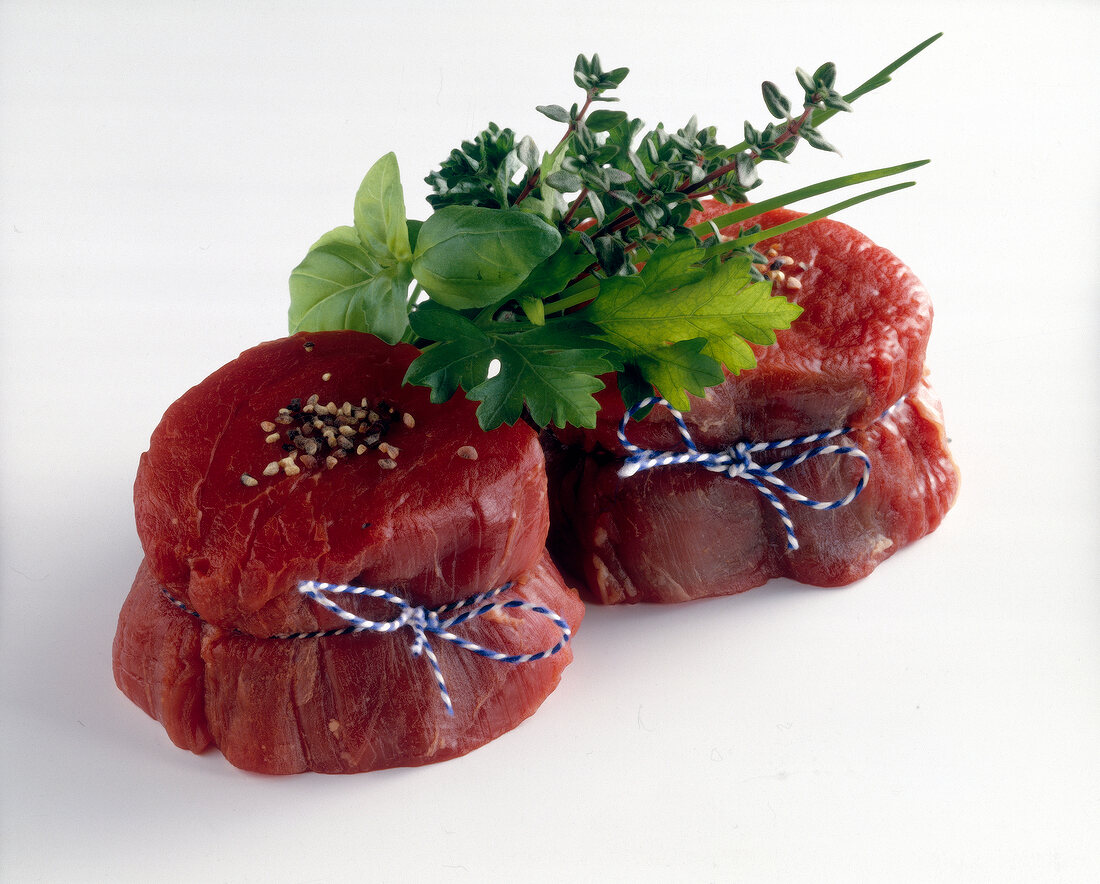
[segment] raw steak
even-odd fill
[[[548,522],[543,458],[534,434],[522,424],[485,433],[476,425],[475,404],[460,398],[432,405],[427,388],[400,385],[416,350],[408,345],[390,346],[356,331],[300,334],[254,347],[189,391],[168,409],[140,462],[134,493],[139,536],[155,577],[208,622],[262,636],[343,625],[294,591],[299,579],[402,587],[404,597],[432,606],[491,589],[533,566],[542,553]],[[280,439],[270,444],[261,423],[275,421],[293,399],[304,403],[316,392],[320,405],[385,401],[413,418],[412,429],[394,419],[383,439],[399,450],[393,470],[380,468],[377,448],[356,456],[353,449],[330,470],[324,465],[330,449],[322,440],[318,465],[308,468],[298,456],[299,474],[263,476],[264,467],[286,455],[287,435],[297,424],[274,424]],[[476,460],[459,456],[466,446],[476,452]],[[254,477],[256,486],[242,484],[242,474]]]
[[[555,687],[572,654],[569,646],[554,656],[528,663],[510,664],[488,660],[439,639],[432,641],[454,703],[454,717],[447,716],[427,660],[410,655],[410,631],[304,639],[263,639],[206,624],[170,603],[162,593],[147,560],[141,567],[121,615],[113,649],[116,683],[133,702],[163,724],[174,744],[197,753],[214,743],[234,766],[261,773],[288,774],[303,772],[348,773],[437,762],[465,754],[513,728],[534,712]],[[501,611],[474,619],[454,629],[466,639],[507,653],[534,653],[555,645],[561,632],[546,618],[530,612]],[[566,587],[546,554],[517,583],[517,592],[526,600],[555,610],[575,628],[584,613],[575,592]]]
[[[551,549],[565,569],[583,579],[592,597],[604,603],[677,601],[740,592],[782,575],[816,585],[839,585],[858,579],[899,548],[934,529],[954,500],[958,475],[946,447],[940,406],[922,379],[932,313],[928,296],[912,272],[894,256],[848,226],[824,219],[758,245],[794,259],[783,268],[798,280],[797,287],[776,283],[775,290],[803,307],[803,315],[768,348],[757,348],[758,366],[708,391],[706,399],[694,398],[684,419],[699,450],[720,451],[742,440],[766,442],[850,426],[856,431],[846,441],[861,448],[873,462],[870,483],[852,505],[829,511],[816,511],[792,502],[787,504],[802,548],[788,552],[786,534],[772,505],[750,484],[690,465],[659,467],[624,479],[616,475],[626,454],[615,435],[624,411],[612,378],[599,396],[602,407],[595,430],[544,433],[551,490]],[[825,456],[780,473],[783,480],[811,498],[824,501],[842,497],[857,483],[863,466],[849,458]],[[629,423],[628,438],[643,448],[676,452],[684,447],[675,423],[666,409],[656,408],[644,421]],[[798,213],[778,209],[756,219],[765,229],[798,217]],[[904,395],[906,399],[886,421],[878,417]],[[729,210],[712,206],[697,221]]]
[[[940,407],[929,387],[922,383],[885,419],[831,442],[858,446],[871,461],[871,480],[859,496],[846,507],[825,511],[786,502],[798,536],[799,549],[786,550],[786,534],[775,509],[751,484],[695,465],[657,467],[624,479],[617,474],[623,460],[610,454],[557,447],[548,449],[554,506],[550,547],[566,571],[582,578],[592,598],[602,603],[671,602],[738,593],[783,576],[814,585],[837,586],[857,580],[899,549],[935,529],[952,503],[958,487],[957,472],[946,446]],[[817,501],[842,498],[857,483],[863,467],[851,458],[826,456],[806,461],[779,474],[785,482]],[[779,459],[756,456],[761,465]]]
[[[214,742],[236,766],[272,773],[357,771],[442,760],[467,752],[521,722],[552,692],[571,657],[569,646],[552,657],[528,663],[493,662],[430,635],[453,701],[455,717],[449,717],[427,657],[412,656],[413,630],[286,640],[278,635],[346,627],[345,621],[298,592],[298,581],[313,580],[386,588],[417,606],[436,607],[516,581],[522,585],[494,601],[521,597],[554,610],[576,628],[583,608],[544,555],[548,522],[544,460],[534,433],[522,424],[485,433],[477,426],[473,403],[460,399],[432,405],[426,389],[400,385],[416,350],[351,331],[297,335],[254,347],[186,393],[166,413],[141,461],[134,491],[138,530],[147,556],[120,616],[114,651],[115,679],[128,697],[163,723],[174,743],[197,752]],[[562,632],[540,613],[510,609],[491,612],[454,628],[455,634],[503,654],[536,653],[557,645]],[[398,608],[380,599],[341,595],[337,603],[365,619],[390,620]]]

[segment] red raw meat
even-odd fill
[[[869,574],[882,560],[936,528],[951,505],[958,488],[957,471],[947,449],[939,403],[923,383],[888,417],[862,430],[830,440],[830,444],[858,446],[871,459],[871,481],[853,503],[835,510],[816,510],[786,501],[800,543],[797,551],[786,550],[787,535],[773,506],[749,483],[694,465],[657,467],[624,479],[617,476],[623,460],[606,453],[583,453],[576,449],[548,449],[553,505],[550,547],[567,571],[582,577],[591,596],[601,603],[672,602],[738,593],[781,576],[820,586],[844,585]],[[817,501],[842,498],[858,482],[863,466],[851,458],[826,456],[806,461],[779,474],[786,483]],[[756,455],[761,465],[781,459]]]
[[[694,397],[684,420],[700,451],[720,451],[741,440],[765,442],[852,426],[855,432],[831,443],[858,445],[873,462],[870,483],[852,505],[824,512],[787,502],[801,547],[788,552],[785,531],[772,505],[751,484],[691,465],[658,467],[625,479],[616,475],[626,454],[615,436],[624,410],[612,377],[599,397],[602,407],[595,430],[544,433],[551,492],[551,550],[565,569],[583,579],[592,598],[605,603],[670,602],[740,592],[782,575],[816,585],[841,585],[862,577],[893,552],[935,528],[953,501],[959,480],[944,437],[940,405],[922,379],[933,310],[917,277],[894,256],[845,224],[822,220],[758,245],[791,257],[801,288],[774,287],[805,310],[789,330],[777,332],[777,345],[756,349],[759,366],[709,390],[705,399]],[[842,497],[857,483],[863,466],[849,457],[818,458],[783,472],[779,477],[809,497],[824,501]],[[684,443],[668,410],[657,406],[646,420],[629,423],[628,436],[634,444],[656,450],[681,451]],[[801,216],[789,210],[776,210],[755,219],[766,229]],[[888,419],[879,421],[880,414],[905,395],[907,400]],[[713,205],[691,223],[729,211]],[[787,450],[770,457],[771,463],[796,452]]]
[[[484,659],[437,638],[433,642],[455,706],[449,718],[427,658],[411,656],[412,631],[290,640],[277,635],[340,628],[348,624],[298,592],[298,581],[312,580],[387,588],[415,605],[434,607],[517,581],[521,597],[556,611],[576,629],[583,609],[544,555],[548,518],[543,456],[535,434],[523,424],[486,433],[476,425],[475,404],[459,398],[432,405],[427,389],[400,385],[416,350],[406,345],[392,347],[356,331],[301,334],[254,347],[183,395],[166,413],[141,461],[134,490],[138,530],[147,556],[120,617],[114,652],[116,680],[128,697],[163,723],[175,744],[197,751],[215,743],[233,764],[271,773],[357,771],[443,760],[471,750],[524,720],[553,689],[572,656],[569,647],[543,661],[511,664]],[[480,616],[454,629],[463,637],[502,653],[534,653],[556,645],[561,631],[538,613],[510,610]],[[350,403],[346,435],[355,442],[330,469],[324,458],[343,448],[326,443],[318,430],[293,442],[291,431],[320,416],[297,411],[315,393],[321,405]],[[342,595],[338,604],[367,619],[390,620],[397,607],[382,600]],[[319,456],[295,454],[294,468],[265,475],[265,467],[308,438],[323,442]],[[394,410],[381,450],[372,437],[388,413],[381,400]],[[161,586],[197,617],[171,604],[160,592]]]
[[[466,753],[512,729],[533,713],[554,688],[573,655],[569,646],[550,658],[515,665],[488,660],[439,639],[432,641],[454,703],[454,717],[447,716],[427,659],[412,657],[410,631],[307,639],[257,638],[207,624],[174,606],[163,596],[146,560],[121,613],[114,649],[116,683],[133,702],[163,724],[174,744],[197,753],[214,743],[234,766],[261,773],[290,774],[302,772],[349,773],[443,761]],[[474,619],[454,629],[467,639],[505,653],[535,653],[556,644],[561,632],[547,619],[535,613],[505,610]],[[576,593],[566,587],[546,554],[501,599],[520,597],[559,612],[575,629],[584,612]],[[380,607],[372,612],[383,620],[388,616]]]
[[[400,385],[416,350],[408,345],[389,346],[361,332],[330,332],[299,335],[255,346],[184,394],[167,411],[140,462],[134,493],[138,532],[154,575],[209,623],[262,636],[342,625],[294,591],[299,580],[401,587],[403,596],[433,606],[498,586],[534,565],[542,553],[548,522],[543,457],[533,433],[523,423],[485,433],[476,425],[475,404],[460,397],[432,405],[427,388]],[[261,426],[295,398],[304,402],[316,392],[322,404],[384,400],[413,416],[413,429],[394,421],[384,440],[400,450],[393,470],[380,469],[378,452],[348,457],[333,469],[303,469],[297,476],[263,476],[264,466],[284,455],[285,432],[278,443],[268,444]],[[457,454],[466,445],[477,451],[476,460]],[[242,473],[258,479],[254,488],[241,484]]]

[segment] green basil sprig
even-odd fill
[[[537,265],[555,253],[561,244],[561,236],[557,229],[536,216],[516,210],[496,210],[488,208],[453,205],[438,210],[425,221],[420,231],[412,262],[413,276],[434,301],[456,309],[486,307],[514,291]]]
[[[320,238],[290,275],[290,332],[349,329],[369,332],[391,344],[407,338],[409,331],[410,287],[412,283],[412,241],[420,222],[408,222],[396,155],[390,152],[373,165],[364,178],[353,203],[354,227],[340,226]]]

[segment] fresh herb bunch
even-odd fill
[[[862,95],[889,82],[891,73],[937,39],[939,34],[915,47],[846,96],[835,90],[836,67],[830,63],[795,74],[803,92],[800,110],[771,82],[762,83],[763,102],[774,120],[758,129],[746,121],[743,141],[730,147],[718,143],[714,127],[700,126],[694,117],[673,133],[662,125],[650,130],[624,112],[592,105],[618,101],[610,93],[624,82],[628,68],[604,71],[598,55],[577,57],[573,78],[585,97],[571,106],[539,106],[537,110],[566,128],[554,149],[541,154],[532,140],[492,123],[472,141],[463,142],[427,179],[433,213],[423,222],[407,219],[396,156],[386,154],[367,172],[354,201],[354,226],[339,227],[322,237],[290,275],[290,330],[357,329],[391,342],[413,342],[423,351],[407,372],[406,382],[431,387],[433,401],[445,401],[460,389],[474,401],[481,426],[488,429],[526,417],[537,425],[594,427],[601,376],[614,371],[627,406],[656,391],[681,410],[730,373],[756,366],[751,344],[768,345],[799,316],[800,308],[771,292],[771,283],[752,265],[766,262],[753,245],[851,205],[912,185],[907,181],[864,193],[765,232],[747,224],[755,215],[799,200],[911,170],[927,160],[843,176],[733,210],[710,223],[686,226],[705,198],[737,205],[761,184],[758,168],[764,161],[786,161],[801,140],[820,150],[836,150],[819,132],[821,124]],[[736,225],[737,237],[722,237],[718,230]]]

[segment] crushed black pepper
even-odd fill
[[[301,473],[302,469],[333,468],[350,455],[362,456],[376,450],[382,455],[377,464],[384,470],[395,470],[400,450],[382,441],[393,423],[400,422],[409,430],[416,425],[412,415],[397,408],[383,399],[373,405],[364,397],[357,406],[346,400],[339,406],[332,402],[321,404],[319,395],[313,394],[304,401],[299,397],[294,398],[284,407],[280,408],[273,420],[262,421],[259,426],[267,443],[277,445],[286,456],[268,462],[262,472],[264,476],[274,476],[282,472],[291,476]],[[258,481],[246,473],[240,480],[249,487]],[[312,349],[312,342],[306,342],[306,349]],[[287,427],[284,435],[279,426]]]

